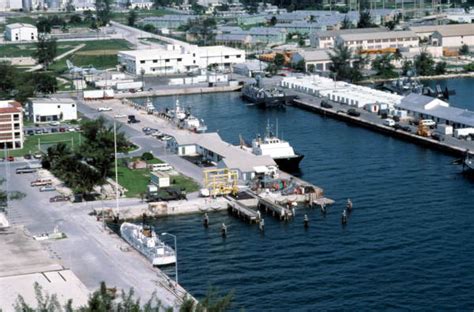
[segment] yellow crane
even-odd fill
[[[204,187],[209,190],[209,194],[212,196],[234,194],[238,192],[237,182],[238,184],[238,172],[239,171],[225,168],[220,169],[208,169],[203,171],[204,175]]]

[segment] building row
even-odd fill
[[[30,24],[20,23],[15,23],[9,24],[5,27],[4,37],[6,41],[17,42],[33,41],[37,41],[38,35],[37,27]]]
[[[118,54],[118,61],[125,71],[131,74],[138,75],[159,75],[192,73],[204,69],[211,67],[222,71],[231,70],[232,65],[240,63],[244,63],[246,58],[245,51],[238,49],[222,46],[207,46],[201,47],[194,45],[183,46],[179,45],[167,45],[165,49],[150,49],[126,51],[120,51]]]

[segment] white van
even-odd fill
[[[394,120],[390,118],[386,118],[385,120],[384,118],[383,125],[391,127],[395,126],[395,124],[396,124]]]
[[[154,171],[168,171],[173,169],[173,167],[166,163],[160,163],[158,164],[152,164],[151,166],[151,170]]]
[[[436,124],[433,120],[429,119],[422,119],[424,120],[420,120],[419,123],[424,126],[430,127],[434,127]]]

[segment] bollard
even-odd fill
[[[341,218],[341,222],[343,225],[347,224],[347,214],[346,209],[345,209],[342,214]]]
[[[261,219],[259,225],[260,232],[261,230],[263,233],[264,229],[264,225],[265,227],[264,223],[264,219]]]
[[[304,228],[308,228],[309,226],[309,220],[307,214],[305,214],[304,217]]]
[[[209,219],[207,213],[205,213],[204,220],[203,219],[203,224],[205,228],[208,228],[209,224]]]
[[[227,235],[227,228],[225,224],[223,223],[222,222],[221,233],[223,238],[225,238]]]
[[[349,198],[347,201],[346,209],[349,211],[351,211],[353,206],[352,202]]]

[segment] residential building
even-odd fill
[[[431,44],[437,46],[441,46],[444,48],[458,48],[465,44],[469,46],[474,46],[474,24],[456,24],[454,25],[447,25],[436,29],[431,36]],[[446,27],[448,26],[457,26],[455,27]]]
[[[316,23],[303,21],[294,21],[291,23],[280,23],[273,26],[275,28],[279,30],[280,31],[284,31],[290,33],[308,34],[315,31],[322,30],[327,30],[327,29],[326,25],[321,24],[317,22]]]
[[[54,121],[58,121],[73,120],[77,119],[77,107],[76,103],[73,99],[67,98],[30,98],[27,103],[27,107],[28,117],[32,122],[37,123],[41,123]]]
[[[267,67],[268,67],[268,63],[260,61],[261,60],[248,60],[244,63],[238,64],[233,65],[233,73],[248,77],[254,77],[257,75],[264,75],[264,73]]]
[[[450,107],[448,103],[439,99],[413,93],[403,98],[399,104],[395,105],[395,107],[407,111],[409,115],[414,117],[417,119],[431,119],[440,124],[444,124],[453,126],[453,129],[474,127],[474,112],[463,109],[452,107]]]
[[[238,49],[221,46],[208,46],[200,47],[193,45],[184,46],[176,45],[167,45],[166,49],[153,49],[126,51],[120,51],[118,54],[118,60],[127,72],[137,75],[145,74],[146,75],[164,75],[171,74],[195,72],[201,69],[206,69],[209,65],[213,65],[220,70],[230,70],[232,65],[245,62],[245,51]]]
[[[419,39],[415,33],[411,31],[384,31],[382,32],[354,33],[352,34],[341,34],[336,37],[336,44],[340,43],[354,50],[360,49],[364,50],[375,49],[400,48],[410,48],[419,46]]]
[[[15,101],[10,101],[0,101],[0,149],[21,149],[23,146],[24,137],[23,130],[23,112],[21,104]]]
[[[37,29],[36,27],[30,24],[17,23],[13,23],[6,26],[5,33],[5,40],[14,42],[21,41],[37,41],[38,38]]]
[[[269,14],[241,14],[243,15],[238,15],[236,16],[237,24],[242,25],[250,25],[261,24],[266,23],[266,18]]]
[[[228,46],[238,47],[245,48],[249,48],[253,45],[254,41],[253,37],[251,35],[245,34],[217,34],[214,39],[216,44],[220,44]]]
[[[366,33],[383,32],[387,30],[384,28],[373,27],[375,28],[352,29],[348,29],[325,31],[316,31],[310,34],[310,41],[311,47],[316,48],[322,49],[327,48],[333,48],[335,45],[336,37],[340,35],[349,34],[359,34]]]

